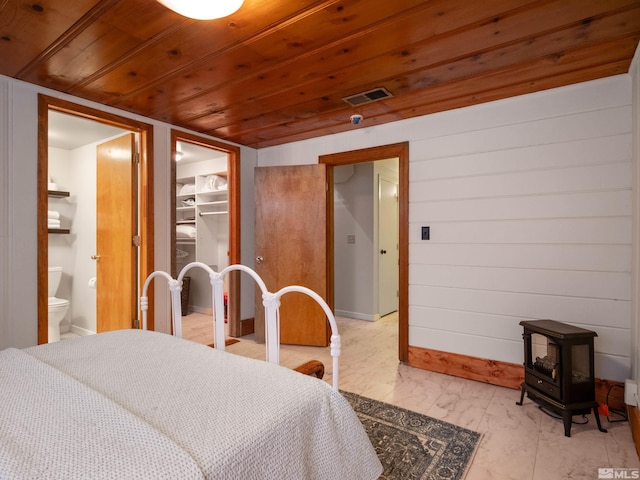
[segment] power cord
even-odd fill
[[[605,415],[609,423],[613,423],[622,422],[628,421],[628,416],[624,410],[620,410],[614,409],[609,407],[609,397],[612,390],[614,387],[623,388],[621,385],[613,384],[608,389],[604,406],[606,407],[606,413]],[[559,420],[563,420],[563,417],[557,415],[540,405],[539,404],[538,409],[547,415],[555,419]],[[581,425],[587,424],[590,421],[586,415],[581,415],[584,421],[578,422],[572,420],[572,424]],[[614,414],[619,418],[615,419],[611,418],[610,414]]]
[[[543,407],[544,406],[538,405],[538,409],[550,417],[559,420],[563,420],[563,417],[557,415]],[[584,421],[580,422],[577,422],[572,419],[572,424],[579,425],[584,425],[588,423],[589,419],[585,415],[581,415]]]
[[[614,384],[609,387],[607,393],[605,402],[606,408],[607,406],[608,413],[612,413],[620,417],[616,419],[611,419],[607,413],[607,420],[611,423],[621,422],[628,421],[627,413],[623,410],[613,409],[609,407],[609,396],[613,387],[624,388],[620,385]]]

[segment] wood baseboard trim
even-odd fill
[[[626,408],[629,424],[631,431],[637,455],[640,459],[640,412],[637,407],[627,405]]]
[[[413,346],[409,346],[409,359],[408,364],[413,367],[473,380],[514,389],[520,389],[520,385],[524,380],[524,372],[523,365],[486,359]],[[611,408],[621,411],[625,411],[624,396],[624,386],[623,382],[599,379],[595,378],[596,399],[599,403],[606,404]]]
[[[624,383],[622,382],[595,378],[596,401],[620,412],[624,412],[626,408],[624,401]]]
[[[255,321],[254,317],[249,319],[245,319],[240,321],[240,335],[241,337],[247,335],[253,334],[254,332],[254,325]]]
[[[419,347],[409,346],[409,365],[414,367],[468,379],[479,381],[509,388],[519,389],[521,384],[524,380],[524,370],[522,364],[515,364],[452,353]]]

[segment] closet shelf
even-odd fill
[[[226,173],[209,173],[211,163],[207,163],[187,165],[177,165],[176,183],[182,185],[176,188],[175,228],[180,235],[176,239],[176,244],[192,255],[194,259],[209,265],[226,265],[228,261],[229,205],[229,192],[226,186],[228,177]],[[193,176],[179,174],[195,172]],[[211,177],[216,174],[219,178]],[[190,259],[185,257],[184,261]]]
[[[49,228],[48,231],[49,234],[68,234],[70,233],[70,229],[54,228]]]

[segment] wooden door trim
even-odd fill
[[[149,124],[42,94],[38,94],[38,157],[37,180],[37,244],[38,253],[37,268],[38,344],[47,343],[48,337],[47,319],[48,313],[47,290],[48,274],[48,233],[46,223],[48,203],[47,187],[48,179],[48,112],[52,110],[84,118],[131,131],[138,134],[140,144],[139,219],[141,244],[139,253],[140,271],[140,280],[139,291],[141,291],[144,280],[154,269],[153,172],[153,126]],[[153,292],[149,291],[148,329],[153,330]]]
[[[241,262],[241,234],[240,227],[241,223],[240,212],[241,205],[240,174],[240,165],[241,151],[239,147],[226,143],[186,132],[171,129],[171,171],[170,175],[171,217],[171,226],[176,225],[176,147],[177,141],[183,141],[224,152],[228,155],[228,198],[229,240],[229,264],[237,264]],[[228,314],[229,336],[238,337],[242,336],[240,313],[240,289],[241,281],[240,272],[234,271],[229,274],[229,297]],[[175,228],[171,228],[171,251],[175,253],[176,245],[176,233]],[[171,264],[172,275],[177,275],[175,260],[175,255],[172,255]]]
[[[328,256],[327,261],[327,278],[329,283],[328,290],[328,296],[331,300],[330,304],[333,308],[333,229],[333,167],[344,165],[369,162],[398,157],[399,171],[398,213],[399,227],[399,285],[398,311],[399,323],[398,354],[400,362],[407,363],[409,354],[408,333],[409,329],[408,314],[408,296],[409,284],[408,280],[409,256],[409,142],[393,144],[356,150],[319,156],[319,163],[327,164],[328,191],[327,200],[328,204],[327,227]]]

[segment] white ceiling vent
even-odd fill
[[[393,96],[386,88],[381,87],[375,89],[343,98],[343,100],[353,106],[358,106]]]

